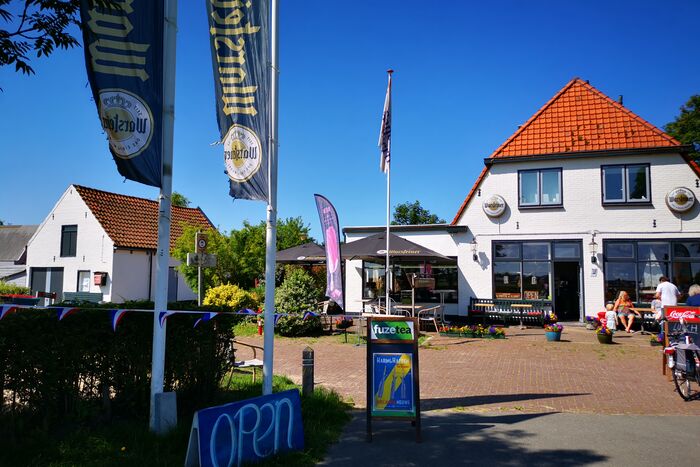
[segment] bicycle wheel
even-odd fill
[[[698,384],[695,378],[689,378],[686,372],[682,371],[678,369],[674,369],[673,374],[673,380],[677,391],[682,398],[687,401],[698,396]]]

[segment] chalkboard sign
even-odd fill
[[[368,343],[367,348],[367,441],[372,442],[372,419],[408,420],[416,427],[416,440],[420,442],[420,405],[418,351],[418,318],[388,317],[372,317],[368,319],[367,328]]]

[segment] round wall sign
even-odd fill
[[[483,209],[486,215],[490,217],[497,217],[501,216],[504,212],[506,207],[506,203],[504,199],[499,195],[494,195],[486,199],[483,203]]]
[[[684,212],[689,210],[695,203],[695,195],[690,189],[683,187],[677,187],[669,192],[666,197],[666,203],[670,210],[677,212]]]

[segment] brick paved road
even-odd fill
[[[450,408],[472,412],[498,411],[627,414],[661,414],[700,415],[700,401],[683,402],[674,390],[674,385],[661,374],[661,348],[649,346],[648,337],[637,334],[616,336],[616,345],[600,345],[592,332],[577,326],[568,326],[565,330],[560,343],[545,342],[543,330],[509,328],[507,340],[491,340],[452,338],[434,336],[419,352],[422,409],[426,410]],[[365,369],[366,347],[342,343],[340,336],[329,336],[318,339],[275,339],[275,373],[287,375],[296,382],[301,382],[301,350],[308,345],[315,349],[315,383],[334,389],[360,407],[365,407]],[[240,340],[262,345],[262,338],[255,336]],[[242,348],[239,358],[248,358]]]

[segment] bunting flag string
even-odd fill
[[[14,312],[18,309],[18,307],[13,305],[1,305],[0,308],[0,320],[4,318],[5,316],[10,314]]]
[[[200,323],[204,322],[209,321],[213,319],[221,313],[218,312],[207,312],[203,314],[202,315],[202,316],[196,320],[193,326],[195,329]]]
[[[160,312],[159,317],[159,321],[161,328],[164,327],[165,322],[168,317],[176,313],[175,311],[168,311],[170,310],[166,311]]]
[[[316,313],[311,311],[306,311],[303,316],[303,320],[307,320],[308,318],[320,316]]]
[[[129,310],[125,309],[116,309],[114,310],[110,310],[110,319],[113,331],[116,332],[116,329],[119,324]]]
[[[58,308],[53,308],[57,310],[58,320],[61,321],[66,317],[78,311],[80,309],[76,307],[60,307]]]

